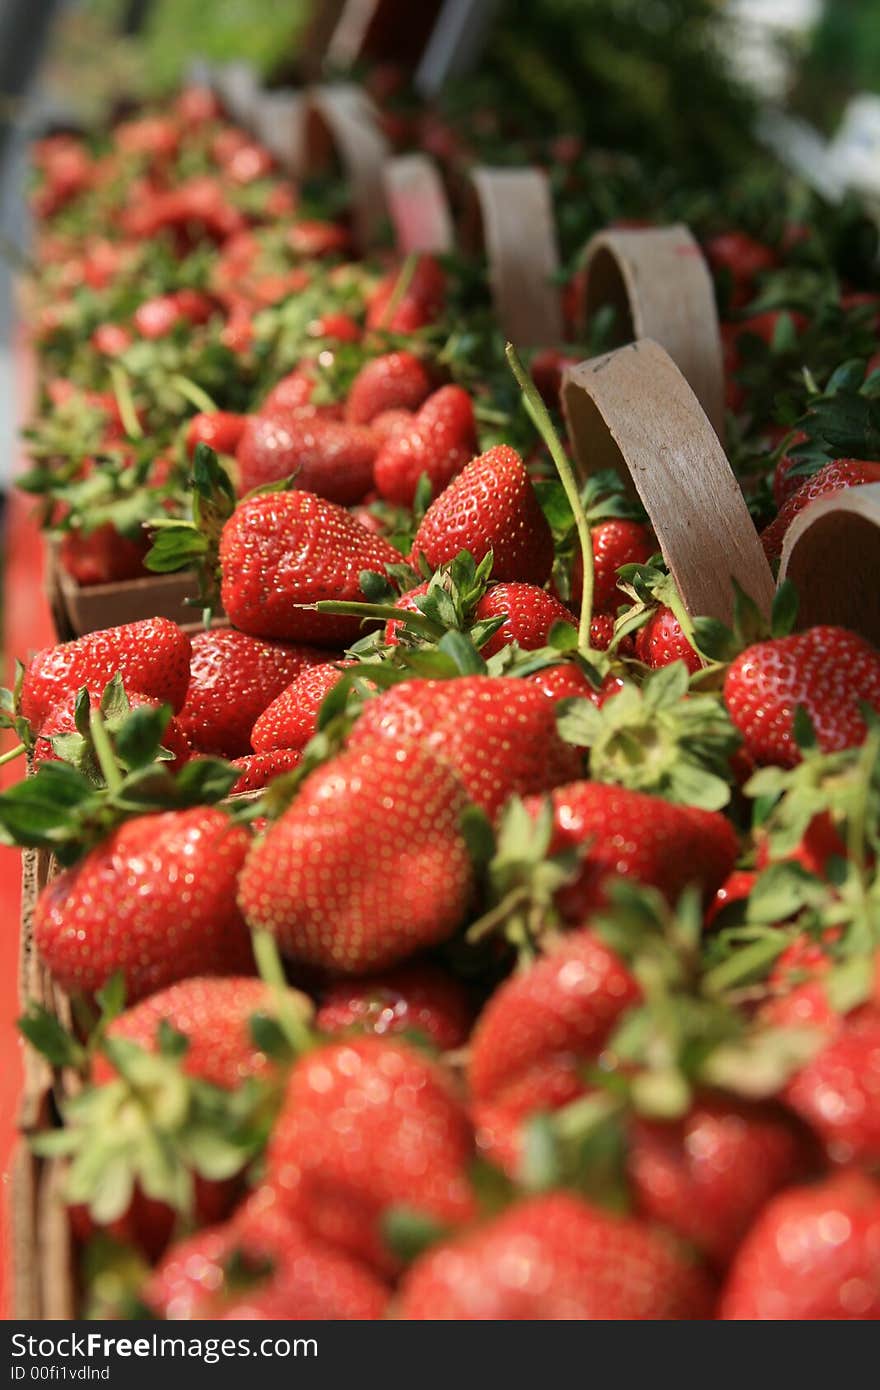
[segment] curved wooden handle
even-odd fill
[[[562,342],[563,330],[561,298],[555,278],[560,268],[551,197],[546,174],[534,168],[512,170],[480,167],[471,173],[477,216],[473,218],[472,239],[483,239],[496,311],[504,335],[518,347],[547,347]]]
[[[784,540],[778,580],[791,579],[799,593],[798,626],[829,624],[848,627],[880,647],[880,482],[852,487],[812,502],[791,523]]]
[[[305,173],[323,172],[336,154],[341,163],[351,188],[354,235],[359,248],[369,247],[381,237],[388,219],[382,172],[388,153],[387,141],[379,128],[374,108],[367,95],[354,84],[341,83],[311,88],[307,93],[302,134],[302,168]]]
[[[588,241],[585,256],[587,279],[585,306],[588,318],[606,304],[617,310],[618,342],[649,337],[663,346],[689,382],[720,439],[724,433],[724,375],[721,338],[712,280],[701,249],[686,225],[678,224],[642,230],[605,230]]]
[[[562,397],[575,458],[584,476],[608,468],[616,469],[642,500],[665,559],[690,614],[710,616],[729,623],[733,615],[733,577],[767,614],[773,598],[773,577],[738,484],[716,434],[688,382],[667,352],[653,340],[645,339],[565,370]]]
[[[290,88],[260,92],[254,118],[254,132],[285,171],[292,174],[298,174],[302,139],[303,102],[301,95]]]
[[[451,251],[454,243],[453,225],[445,189],[437,166],[428,156],[413,154],[387,160],[383,170],[385,195],[398,246],[404,252],[445,253]]]

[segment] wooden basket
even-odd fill
[[[65,641],[94,631],[155,617],[167,617],[181,624],[195,621],[198,611],[199,586],[197,578],[191,571],[169,574],[145,575],[141,578],[103,585],[82,587],[59,565],[57,544],[50,540],[47,547],[45,571],[48,601],[59,641]]]

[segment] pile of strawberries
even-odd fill
[[[32,937],[45,970],[74,1003],[75,1031],[35,1004],[21,1022],[29,1042],[79,1082],[38,1152],[63,1161],[85,1314],[116,1317],[346,1319],[878,1319],[880,1293],[880,651],[843,627],[797,628],[797,596],[783,584],[769,620],[739,591],[732,629],[685,611],[644,514],[612,475],[575,478],[560,433],[559,368],[594,340],[549,346],[526,366],[501,344],[463,267],[431,259],[351,261],[345,218],[316,220],[254,142],[231,128],[206,92],[186,91],[169,112],[118,126],[109,154],[65,137],[38,148],[44,403],[33,432],[38,490],[79,582],[108,582],[124,572],[198,570],[207,615],[202,627],[161,617],[90,634],[31,656],[2,706],[34,773],[0,797],[2,837],[53,856],[54,873],[35,903]],[[731,370],[733,452],[772,560],[793,517],[819,494],[877,479],[874,369],[865,357],[819,364],[786,422],[762,416],[773,365],[746,346]],[[734,231],[706,245],[732,313],[747,310],[777,268]],[[842,336],[863,334],[874,300],[843,309]]]

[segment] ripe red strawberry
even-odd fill
[[[570,698],[589,698],[600,707],[611,696],[619,691],[624,683],[622,678],[610,673],[605,676],[599,691],[595,690],[582,672],[572,663],[568,662],[541,670],[528,678],[548,695],[554,702]],[[602,650],[602,639],[606,648],[611,634],[598,625],[604,615],[596,615],[591,624],[591,643],[596,650]]]
[[[294,769],[302,759],[298,750],[279,749],[264,753],[252,753],[232,760],[232,765],[239,770],[240,775],[230,789],[229,795],[234,795],[261,790],[267,786],[276,778]]]
[[[455,558],[462,549],[468,549],[478,564],[490,550],[494,553],[493,576],[498,580],[520,580],[542,586],[549,577],[553,561],[553,538],[519,454],[506,446],[498,446],[472,460],[431,505],[421,523],[413,542],[413,556],[424,554],[432,568]]]
[[[839,936],[839,928],[826,928],[821,942],[805,932],[796,936],[779,956],[773,966],[768,981],[770,996],[761,1009],[761,1017],[773,1025],[784,1027],[814,1027],[824,1029],[830,1037],[838,1033],[842,1025],[842,1017],[832,1008],[825,981],[834,964],[834,959],[828,948]]]
[[[880,711],[880,652],[859,636],[844,629],[830,626],[817,626],[787,637],[759,642],[747,648],[732,663],[725,678],[724,697],[730,717],[744,737],[746,750],[757,763],[791,767],[802,758],[793,735],[793,721],[797,706],[803,706],[813,724],[821,751],[828,752],[862,744],[867,730],[859,709],[861,701]]]
[[[406,612],[419,612],[416,600],[428,592],[429,583],[426,581],[404,592],[395,602],[393,606]],[[385,626],[384,637],[385,644],[397,645],[399,640],[397,634],[403,625],[403,620],[389,619]]]
[[[317,384],[317,378],[313,370],[306,365],[295,369],[276,383],[259,408],[258,415],[294,413],[305,415],[322,415],[329,411],[334,418],[340,418],[337,407],[316,406],[311,403]]]
[[[349,247],[349,237],[347,231],[341,226],[331,222],[314,219],[303,219],[298,221],[287,230],[286,235],[287,244],[294,253],[306,260],[334,255],[345,254]]]
[[[668,606],[660,604],[648,620],[635,634],[635,654],[638,660],[653,669],[669,665],[682,659],[692,673],[698,671],[702,664],[700,658],[685,636],[678,619]]]
[[[613,785],[582,781],[553,790],[554,831],[550,846],[551,855],[577,846],[585,849],[582,867],[575,881],[559,891],[556,902],[570,921],[579,921],[605,901],[608,883],[617,876],[657,888],[670,902],[675,902],[688,884],[698,883],[707,898],[712,896],[731,871],[738,853],[737,838],[729,821],[721,813],[668,802],[651,795]],[[526,805],[536,815],[540,804],[538,798],[530,798]]]
[[[424,744],[456,771],[471,798],[494,819],[511,796],[546,790],[577,775],[582,760],[575,749],[563,743],[556,732],[555,705],[536,685],[515,678],[475,676],[438,681],[409,680],[368,701],[349,737],[350,748],[366,749],[379,739],[411,739]]]
[[[363,569],[383,573],[386,565],[400,563],[400,553],[380,537],[367,531],[342,508],[305,491],[293,491],[256,496],[243,502],[225,524],[220,543],[223,606],[232,623],[251,635],[312,642],[334,648],[358,637],[361,619],[316,613],[303,606],[321,599],[364,601],[359,579]]]
[[[625,597],[617,586],[617,569],[626,564],[645,564],[656,549],[648,527],[639,522],[623,518],[613,518],[593,524],[591,534],[594,565],[594,582],[593,605],[595,612],[614,611]],[[578,547],[574,555],[571,578],[571,603],[577,609],[580,605],[583,583],[583,557]]]
[[[150,1278],[144,1300],[155,1313],[167,1319],[253,1320],[258,1319],[303,1320],[375,1320],[383,1317],[389,1291],[368,1270],[308,1232],[282,1210],[269,1189],[259,1190],[225,1225],[198,1233],[174,1244]]]
[[[59,550],[60,563],[68,574],[80,585],[86,587],[120,582],[144,576],[143,559],[150,545],[147,537],[128,538],[122,535],[109,521],[87,534],[76,527],[64,533]]]
[[[381,1036],[410,1032],[424,1037],[445,1052],[463,1045],[469,1033],[472,1013],[467,991],[457,978],[436,966],[426,963],[410,962],[386,973],[352,981],[341,980],[328,986],[323,995],[314,1025],[321,1032],[331,1034],[354,1030]]]
[[[774,268],[778,263],[778,257],[772,249],[743,232],[734,230],[717,234],[705,243],[704,250],[713,270],[728,272],[732,281],[731,307],[742,307],[752,299],[756,277],[763,272]]]
[[[193,457],[197,444],[202,443],[220,453],[230,455],[235,454],[248,417],[228,411],[201,412],[193,416],[188,423],[186,434],[186,447],[189,458]]]
[[[22,712],[37,731],[50,710],[83,686],[102,691],[116,673],[120,674],[127,689],[169,704],[177,713],[183,705],[189,681],[190,641],[186,633],[168,618],[154,618],[91,633],[72,641],[42,650],[31,659],[24,677],[21,698]]]
[[[721,1298],[719,1317],[724,1320],[879,1320],[880,1312],[880,1185],[858,1172],[847,1172],[808,1186],[789,1189],[768,1202],[735,1255]]]
[[[726,1264],[758,1212],[775,1192],[803,1175],[806,1148],[804,1138],[778,1109],[723,1100],[699,1099],[683,1119],[670,1122],[637,1120],[634,1126],[629,1150],[628,1171],[637,1213],[674,1231],[718,1264]]]
[[[128,350],[134,340],[129,330],[121,325],[107,322],[99,325],[91,335],[90,342],[97,352],[108,357],[115,357],[120,356]]]
[[[316,1235],[383,1272],[393,1272],[397,1263],[383,1239],[382,1219],[393,1207],[404,1206],[444,1225],[456,1226],[473,1217],[475,1206],[467,1170],[472,1154],[472,1135],[465,1110],[456,1097],[444,1069],[403,1044],[365,1036],[332,1043],[305,1055],[292,1068],[284,1103],[269,1142],[266,1176],[287,1210]]]
[[[378,415],[386,411],[401,409],[416,411],[431,393],[431,383],[425,368],[419,358],[407,351],[397,351],[373,358],[360,369],[352,384],[345,407],[346,420],[354,424],[369,424]]]
[[[375,484],[382,497],[396,505],[408,507],[413,504],[420,477],[428,475],[433,497],[438,496],[476,453],[477,445],[473,407],[470,397],[462,388],[450,384],[434,392],[420,408],[409,430],[398,432],[385,442],[376,457],[374,468]]]
[[[50,740],[56,736],[77,732],[75,716],[76,694],[72,692],[50,711],[42,723],[39,737],[35,740],[34,757],[37,762],[58,760]],[[162,747],[175,756],[170,765],[175,771],[190,759],[192,749],[189,740],[181,725],[179,718],[172,714],[162,735]],[[126,692],[130,710],[144,707],[157,708],[161,702],[134,692]],[[92,688],[89,692],[92,706],[99,706],[103,692]]]
[[[108,1030],[108,1037],[126,1039],[149,1051],[158,1050],[160,1025],[164,1022],[188,1039],[188,1047],[181,1060],[181,1067],[186,1074],[220,1087],[232,1090],[247,1078],[264,1074],[271,1062],[252,1039],[249,1022],[256,1015],[275,1016],[272,990],[255,976],[233,976],[227,977],[195,976],[180,981],[149,996],[114,1019]],[[98,1082],[110,1075],[112,1070],[108,1061],[98,1054],[95,1067],[95,1078]]]
[[[429,255],[421,255],[404,294],[398,298],[401,269],[394,269],[381,281],[369,299],[366,322],[369,329],[380,329],[395,333],[410,333],[435,320],[443,309],[446,290],[445,274],[437,261]],[[397,301],[392,312],[392,299]]]
[[[302,671],[285,690],[277,696],[256,721],[251,732],[252,747],[258,752],[269,752],[275,750],[298,750],[304,747],[317,731],[317,721],[320,708],[325,698],[340,680],[344,670],[354,663],[340,661],[336,664],[326,663],[312,666]]]
[[[453,771],[424,747],[412,742],[373,740],[369,746],[352,749],[330,760],[309,776],[293,803],[252,848],[240,879],[239,900],[251,928],[272,931],[285,955],[305,963],[353,974],[382,969],[448,937],[463,921],[473,889],[473,869],[458,823],[467,803],[465,789]]]
[[[582,929],[562,937],[551,949],[522,971],[514,974],[493,993],[480,1016],[472,1034],[468,1075],[471,1092],[478,1101],[496,1098],[538,1066],[557,1059],[576,1061],[597,1056],[619,1018],[642,998],[640,988],[621,959],[592,932]]]
[[[337,421],[275,414],[251,416],[243,429],[236,453],[239,493],[244,494],[256,488],[294,476],[299,488],[344,505],[358,503],[372,487],[373,467],[380,441],[370,429]]]
[[[250,842],[250,834],[217,808],[200,807],[139,817],[122,824],[74,866],[65,870],[42,890],[34,912],[34,933],[37,951],[62,989],[92,993],[103,987],[114,973],[121,970],[130,1002],[189,975],[247,973],[251,960],[249,935],[235,903],[236,882]]]
[[[339,312],[322,315],[308,324],[307,331],[310,337],[319,338],[325,338],[341,342],[358,342],[361,337],[361,327],[349,314]]]
[[[880,1161],[880,1009],[865,1007],[846,1019],[841,1030],[789,1082],[783,1094],[787,1104],[809,1124],[823,1141],[832,1160],[841,1164],[855,1162],[872,1165]]]
[[[734,904],[747,901],[759,876],[754,870],[740,870],[734,869],[717,890],[705,914],[705,927],[713,926],[719,915]]]
[[[475,621],[481,621],[504,615],[505,621],[481,648],[482,655],[487,658],[515,640],[523,650],[532,650],[545,646],[551,629],[557,622],[572,625],[571,612],[558,600],[544,590],[530,584],[509,582],[492,585],[477,605],[474,614]]]
[[[775,519],[761,533],[761,541],[768,559],[775,560],[781,556],[785,534],[796,516],[813,501],[821,497],[828,496],[853,486],[880,482],[880,462],[869,462],[851,459],[841,459],[829,462],[813,475],[800,480],[800,484],[784,501]]]
[[[380,412],[370,422],[370,426],[383,442],[409,430],[415,422],[417,412],[401,408],[395,408]]]
[[[575,1053],[554,1052],[533,1065],[487,1100],[478,1100],[470,1107],[478,1153],[515,1180],[519,1177],[526,1123],[538,1114],[549,1114],[582,1096],[586,1089],[581,1063]]]
[[[449,1243],[434,1248],[415,1262],[404,1278],[397,1311],[400,1318],[408,1320],[684,1320],[710,1317],[711,1285],[701,1270],[673,1239],[642,1222],[604,1211],[561,1191],[518,1202],[497,1218]]]
[[[807,479],[803,474],[791,474],[798,461],[787,451],[779,459],[775,467],[772,482],[773,496],[777,509],[781,510],[790,497],[802,486]],[[789,442],[789,449],[794,449],[799,445],[806,442],[808,436],[801,430],[794,432]],[[771,442],[775,445],[789,432],[781,429],[777,437],[775,431],[770,433]]]
[[[180,323],[200,324],[206,322],[214,311],[213,301],[209,297],[195,291],[181,290],[174,293],[159,295],[143,302],[135,311],[133,318],[134,326],[143,339],[156,339],[165,337]]]
[[[179,719],[194,748],[202,752],[233,758],[244,756],[251,752],[251,733],[255,722],[280,693],[304,671],[323,662],[326,655],[315,648],[287,645],[249,636],[234,629],[216,628],[197,633],[193,636],[189,688]]]

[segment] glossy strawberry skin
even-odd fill
[[[251,732],[252,747],[259,753],[285,749],[301,750],[317,731],[317,721],[322,703],[331,690],[337,685],[344,672],[352,663],[340,661],[315,665],[302,672],[286,689],[281,692],[256,721]]]
[[[865,739],[866,727],[858,707],[861,701],[880,711],[880,653],[862,638],[842,628],[817,626],[791,636],[757,643],[743,651],[728,668],[723,695],[732,720],[744,737],[746,749],[757,763],[790,767],[800,762],[800,752],[793,738],[793,721],[797,705],[803,705],[813,724],[821,750],[828,752],[859,745]]]
[[[394,607],[405,612],[419,612],[417,598],[424,596],[428,592],[429,582],[425,581],[402,594],[394,603]],[[386,625],[384,633],[384,642],[388,645],[398,645],[398,634],[403,625],[403,620],[389,619]]]
[[[432,497],[437,497],[478,451],[472,401],[462,388],[450,385],[435,391],[420,408],[410,429],[398,432],[386,441],[375,458],[374,479],[378,491],[387,501],[403,507],[412,506],[420,479],[424,474],[429,478]]]
[[[768,559],[777,560],[781,555],[785,535],[790,525],[803,509],[819,498],[832,495],[849,487],[880,482],[880,462],[869,462],[851,459],[840,459],[827,463],[815,474],[800,481],[800,485],[784,501],[777,516],[761,534],[761,541]]]
[[[241,503],[224,527],[220,544],[220,559],[223,576],[221,590],[224,609],[235,626],[252,635],[338,647],[360,635],[360,619],[317,613],[301,607],[321,599],[364,600],[358,577],[363,569],[384,573],[386,563],[399,563],[400,553],[380,537],[370,533],[341,508],[308,492],[293,491],[259,496]]]
[[[846,1019],[840,1029],[814,1058],[805,1065],[788,1084],[784,1092],[785,1101],[821,1138],[831,1159],[839,1163],[857,1163],[873,1166],[880,1160],[880,1009],[865,1007]]]
[[[82,686],[102,690],[117,672],[127,689],[168,704],[177,712],[183,705],[189,680],[190,639],[176,623],[164,618],[154,618],[92,633],[71,642],[44,649],[32,658],[25,674],[21,698],[23,713],[38,730],[48,711]]]
[[[410,680],[368,701],[349,738],[349,747],[364,747],[378,739],[411,739],[422,742],[456,771],[471,798],[494,819],[511,795],[544,791],[576,776],[582,763],[578,752],[561,741],[556,730],[554,702],[533,684],[513,678],[476,676],[439,681]]]
[[[298,488],[342,505],[352,505],[360,501],[372,486],[374,465],[379,443],[373,432],[367,428],[337,421],[272,413],[250,417],[242,432],[236,453],[239,493],[243,495],[256,488],[294,476]]]
[[[478,1154],[515,1181],[519,1180],[525,1132],[529,1123],[536,1115],[548,1115],[582,1096],[588,1088],[583,1076],[583,1064],[574,1052],[552,1052],[533,1064],[487,1099],[477,1099],[472,1103],[471,1114]]]
[[[510,582],[492,585],[477,605],[473,615],[476,622],[504,615],[505,621],[480,649],[483,656],[487,658],[515,640],[523,650],[534,650],[547,644],[550,631],[557,622],[572,625],[572,614],[560,601],[544,590],[528,584]]]
[[[202,443],[220,453],[230,455],[235,453],[248,418],[242,415],[224,411],[197,413],[188,423],[186,434],[186,446],[189,457],[193,457],[197,444]]]
[[[167,1319],[250,1319],[370,1320],[382,1318],[388,1298],[387,1289],[364,1268],[304,1230],[302,1226],[286,1214],[271,1191],[260,1188],[225,1225],[198,1233],[174,1244],[150,1278],[144,1299],[154,1312]],[[228,1271],[235,1264],[254,1271],[244,1288],[237,1288]]]
[[[249,636],[234,629],[216,628],[197,633],[193,636],[189,689],[179,720],[192,745],[200,751],[231,758],[243,757],[251,752],[251,733],[255,722],[273,701],[298,675],[323,661],[325,654],[316,648],[287,645]]]
[[[515,973],[494,992],[479,1018],[472,1034],[468,1075],[471,1092],[479,1101],[496,1097],[536,1066],[557,1057],[579,1059],[597,1056],[619,1018],[642,998],[640,988],[618,956],[590,931],[580,930],[569,934],[524,971]]]
[[[361,368],[352,385],[345,407],[345,417],[352,424],[365,425],[385,411],[401,409],[416,411],[428,397],[431,388],[429,377],[419,358],[407,351],[398,351],[374,358]]]
[[[630,1137],[628,1169],[636,1211],[646,1219],[666,1226],[722,1266],[729,1260],[757,1213],[776,1191],[805,1175],[807,1144],[782,1111],[768,1106],[746,1105],[720,1099],[699,1100],[681,1121],[667,1122],[638,1120]]]
[[[432,1249],[415,1263],[403,1280],[397,1315],[406,1320],[658,1320],[701,1319],[710,1317],[711,1285],[689,1256],[669,1237],[636,1220],[615,1216],[561,1191],[519,1201],[500,1216],[456,1240]]]
[[[648,528],[641,523],[623,518],[612,518],[595,524],[591,528],[594,571],[593,607],[596,612],[613,611],[624,600],[624,596],[617,586],[617,570],[625,564],[645,564],[655,550]],[[583,557],[578,547],[573,558],[571,582],[571,601],[573,607],[579,608],[583,584]]]
[[[357,1031],[384,1037],[400,1033],[420,1035],[441,1050],[448,1051],[466,1042],[471,1022],[470,1000],[464,986],[451,974],[427,963],[409,962],[381,975],[330,984],[324,991],[315,1020],[317,1030],[326,1034]]]
[[[475,1205],[467,1172],[473,1145],[467,1116],[442,1068],[403,1044],[370,1036],[331,1043],[306,1055],[292,1068],[284,1103],[269,1143],[266,1177],[288,1211],[315,1234],[383,1273],[392,1273],[398,1264],[381,1235],[382,1216],[392,1207],[404,1205],[444,1225],[457,1226],[474,1216]]]
[[[732,870],[738,851],[737,838],[728,820],[720,813],[666,802],[648,794],[612,785],[584,781],[557,787],[551,794],[555,824],[549,852],[555,853],[581,846],[585,849],[582,869],[576,880],[559,891],[556,901],[567,920],[578,921],[607,900],[608,883],[618,877],[657,888],[673,904],[690,882],[697,882],[707,897],[711,897]],[[536,815],[540,804],[537,798],[528,798],[527,805]]]
[[[700,658],[685,636],[680,624],[671,609],[661,604],[642,627],[635,634],[635,656],[651,669],[657,669],[682,659],[691,673],[700,669],[702,664]]]
[[[880,1185],[860,1173],[848,1171],[811,1186],[791,1188],[771,1200],[764,1208],[733,1259],[717,1315],[724,1320],[880,1320]]]
[[[88,533],[76,528],[64,532],[59,549],[60,563],[68,574],[83,587],[121,582],[144,576],[143,560],[149,547],[148,539],[123,537],[110,522]]]
[[[191,974],[247,974],[252,965],[249,935],[235,903],[236,882],[250,843],[250,835],[216,808],[198,808],[139,817],[123,824],[73,867],[65,870],[42,890],[35,909],[34,932],[37,951],[62,989],[95,993],[118,971],[122,971],[130,1003]]]
[[[445,275],[438,262],[430,255],[421,255],[405,293],[398,299],[401,268],[391,271],[378,285],[369,300],[366,320],[368,329],[376,328],[397,333],[410,333],[435,320],[442,309],[445,296]],[[392,300],[398,301],[392,312]]]
[[[375,972],[448,938],[465,917],[473,887],[473,869],[458,823],[468,801],[457,776],[424,746],[375,739],[369,746],[352,749],[330,760],[308,777],[294,802],[252,849],[240,879],[239,899],[251,929],[271,931],[284,953],[301,962],[349,974]]]
[[[231,760],[231,765],[239,770],[239,776],[230,789],[229,795],[235,795],[262,790],[278,777],[294,770],[301,762],[301,755],[297,750],[279,749],[264,753],[253,753]]]
[[[36,762],[57,760],[58,756],[53,749],[51,741],[55,736],[77,732],[75,715],[76,695],[72,693],[51,710],[42,723],[40,735],[35,741],[34,756]],[[175,771],[190,759],[192,749],[189,740],[177,717],[171,715],[162,735],[161,746],[174,757],[170,765]],[[127,694],[130,709],[146,708],[159,708],[159,702],[135,693]],[[103,691],[91,690],[89,694],[92,707],[99,707]]]
[[[491,550],[494,556],[493,575],[496,580],[517,580],[542,586],[549,577],[553,561],[553,541],[549,526],[542,512],[520,456],[506,446],[498,446],[472,460],[430,506],[419,527],[413,543],[413,556],[424,554],[432,568],[454,559],[462,549],[468,549],[478,563]]]

